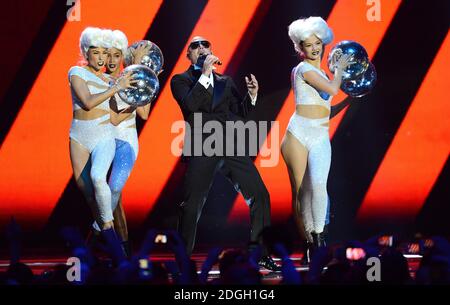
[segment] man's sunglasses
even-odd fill
[[[209,48],[211,46],[210,42],[206,41],[195,41],[197,42],[192,42],[189,47],[190,48],[195,50],[196,49],[201,45],[206,48]]]

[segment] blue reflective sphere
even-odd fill
[[[369,66],[365,73],[359,77],[355,79],[348,80],[344,80],[341,85],[341,90],[345,92],[348,95],[352,97],[361,97],[369,93],[374,87],[376,83],[377,79],[377,74],[375,68],[373,64],[369,62]]]
[[[149,67],[142,65],[132,65],[127,67],[122,71],[121,76],[131,71],[133,78],[137,82],[133,85],[137,89],[129,88],[119,91],[119,97],[126,103],[132,106],[136,106],[136,107],[145,105],[153,101],[156,97],[159,91],[160,86],[159,81],[156,74]]]
[[[148,67],[152,70],[158,75],[162,70],[164,63],[164,58],[162,53],[159,47],[154,43],[148,40],[142,40],[134,43],[129,47],[126,53],[124,60],[124,65],[125,67],[133,64],[134,60],[132,52],[131,53],[132,49],[137,49],[139,45],[146,45],[150,46],[148,51],[142,58],[140,64],[144,65]]]
[[[333,47],[328,55],[327,62],[329,70],[334,73],[336,64],[341,56],[347,54],[352,55],[352,61],[343,72],[343,80],[354,79],[358,77],[364,73],[368,69],[369,65],[369,60],[368,55],[366,51],[363,46],[356,42],[348,40],[345,40],[338,43]]]

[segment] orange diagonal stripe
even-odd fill
[[[371,59],[376,51],[401,2],[400,0],[385,0],[381,1],[381,21],[368,21],[366,15],[367,11],[370,7],[366,5],[366,1],[338,0],[334,6],[327,21],[328,25],[332,28],[335,37],[333,43],[325,48],[325,54],[328,54],[332,46],[338,42],[344,40],[354,40],[364,46],[368,53]],[[285,164],[280,155],[280,162],[274,167],[260,167],[261,155],[256,158],[256,164],[271,196],[272,213],[275,218],[279,217],[283,218],[290,214],[291,204],[291,194],[289,178]],[[281,141],[291,116],[295,110],[293,93],[291,92],[284,102],[282,108],[276,119],[280,125],[280,135],[269,134],[266,142],[276,145],[277,141],[273,141],[275,135]],[[239,204],[234,203],[234,209],[230,215],[230,219],[235,218],[248,217],[248,212],[244,200],[240,197],[238,197]],[[345,111],[343,111],[338,115],[330,122],[330,136],[332,137]],[[340,102],[345,98],[345,94],[341,92],[333,98],[333,104]],[[322,66],[326,66],[326,55],[324,59]],[[288,75],[285,80],[289,79]]]
[[[413,219],[421,209],[449,156],[450,148],[450,124],[448,118],[448,90],[450,74],[448,70],[450,63],[450,36],[448,32],[446,37],[415,97],[382,162],[359,210],[358,219],[394,217]]]
[[[138,39],[142,39],[163,1],[150,1],[144,2],[135,0],[125,3],[119,0],[111,0],[106,3],[91,1],[81,1],[81,10],[80,21],[67,22],[60,34],[23,105],[0,150],[0,201],[2,205],[0,212],[0,221],[14,214],[19,220],[37,220],[41,225],[45,222],[64,190],[72,174],[68,146],[68,136],[72,115],[71,99],[67,76],[68,69],[77,63],[79,56],[79,35],[86,26],[119,29],[125,32],[131,42]],[[127,8],[140,8],[136,10]]]
[[[182,114],[170,91],[169,81],[161,91],[158,102],[153,110],[152,114],[141,133],[139,138],[140,148],[140,155],[124,191],[124,201],[127,206],[127,216],[136,221],[142,221],[153,206],[169,178],[179,158],[171,152],[171,143],[177,135],[171,133],[171,127],[174,122],[183,120]],[[212,42],[212,50],[225,64],[225,69],[233,54],[238,48],[238,43],[252,18],[259,3],[257,0],[246,1],[232,0],[234,1],[210,1],[206,6],[188,41],[194,36],[199,35],[206,37]],[[187,43],[169,79],[175,74],[185,71],[189,65],[186,55]]]

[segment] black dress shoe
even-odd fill
[[[259,262],[258,261],[259,266],[263,267],[271,271],[281,271],[281,267],[276,264],[270,256],[263,256]]]

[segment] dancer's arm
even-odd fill
[[[137,108],[136,111],[139,116],[142,120],[146,120],[148,119],[151,106],[151,103],[148,104]]]
[[[196,270],[195,264],[189,257],[186,251],[184,243],[179,233],[173,230],[168,230],[166,233],[168,246],[171,247],[174,254],[177,262],[180,267],[180,275],[178,278],[178,284],[184,285],[189,284],[195,284],[198,280],[198,276]]]
[[[148,53],[149,49],[150,51],[151,45],[149,44],[140,44],[133,54],[133,49],[132,51],[134,60],[133,64],[140,64],[141,61],[143,56]],[[143,120],[148,120],[151,104],[150,102],[148,105],[142,106],[136,108],[137,115]],[[161,70],[158,74],[158,76],[163,71]]]
[[[290,259],[288,251],[282,243],[275,243],[273,247],[273,249],[276,255],[281,258],[282,264],[281,270],[282,274],[282,280],[283,284],[294,284],[296,285],[301,284],[301,279],[300,275],[296,270],[293,261]]]
[[[133,55],[134,59],[134,64],[140,64],[141,61],[143,56],[148,53],[149,49],[150,51],[151,45],[149,44],[142,44],[135,50],[134,51]],[[136,108],[137,115],[143,120],[147,120],[148,119],[151,106],[151,102],[149,104],[142,106]],[[158,72],[158,77],[160,73],[161,74],[162,70]]]
[[[347,54],[340,57],[339,61],[336,64],[333,80],[328,80],[323,77],[317,72],[313,70],[308,70],[303,73],[303,77],[306,82],[319,91],[323,91],[332,96],[337,95],[339,91],[342,81],[343,70],[350,64],[351,59],[351,55]]]
[[[330,119],[337,115],[337,114],[349,105],[350,105],[351,101],[351,99],[350,98],[346,98],[341,102],[335,105],[332,105],[331,108]]]
[[[122,122],[128,119],[133,114],[136,109],[136,107],[134,106],[130,106],[120,111],[118,109],[116,97],[118,95],[115,95],[110,98],[110,110],[111,108],[110,115],[110,120],[112,125],[116,126],[120,124]]]
[[[143,42],[141,42],[137,47],[136,49],[132,48],[129,49],[132,55],[133,59],[133,64],[141,64],[142,58],[147,54],[151,47],[151,45]]]
[[[141,119],[147,120],[149,115],[150,109],[150,104],[136,108],[136,107],[131,106],[121,111],[117,111],[117,101],[115,101],[114,95],[111,99],[112,103],[110,103],[112,111],[111,116],[111,123],[116,126],[120,124],[123,121],[128,119],[132,115],[135,109]],[[136,49],[131,48],[131,52],[133,56],[133,64],[140,64],[142,58],[149,50],[151,46],[150,45],[141,43]]]
[[[120,111],[118,111],[115,96],[114,96],[110,98],[111,118],[111,123],[115,126],[119,125],[122,122],[126,120],[132,116],[135,110],[137,114],[141,119],[146,120],[148,119],[150,110],[151,103],[144,106],[137,107],[137,108],[134,106],[130,106]]]
[[[218,262],[219,258],[219,255],[223,252],[222,248],[216,247],[208,251],[208,255],[201,268],[201,272],[199,276],[199,280],[201,284],[206,284],[208,278],[209,272],[212,268],[214,264]]]
[[[133,84],[137,81],[133,80],[131,73],[125,75],[118,80],[115,85],[105,91],[101,93],[95,94],[91,94],[87,85],[87,82],[78,75],[72,75],[70,79],[71,86],[79,100],[80,100],[84,110],[90,110],[102,103],[106,100],[111,97],[120,90],[128,88],[134,88]]]

